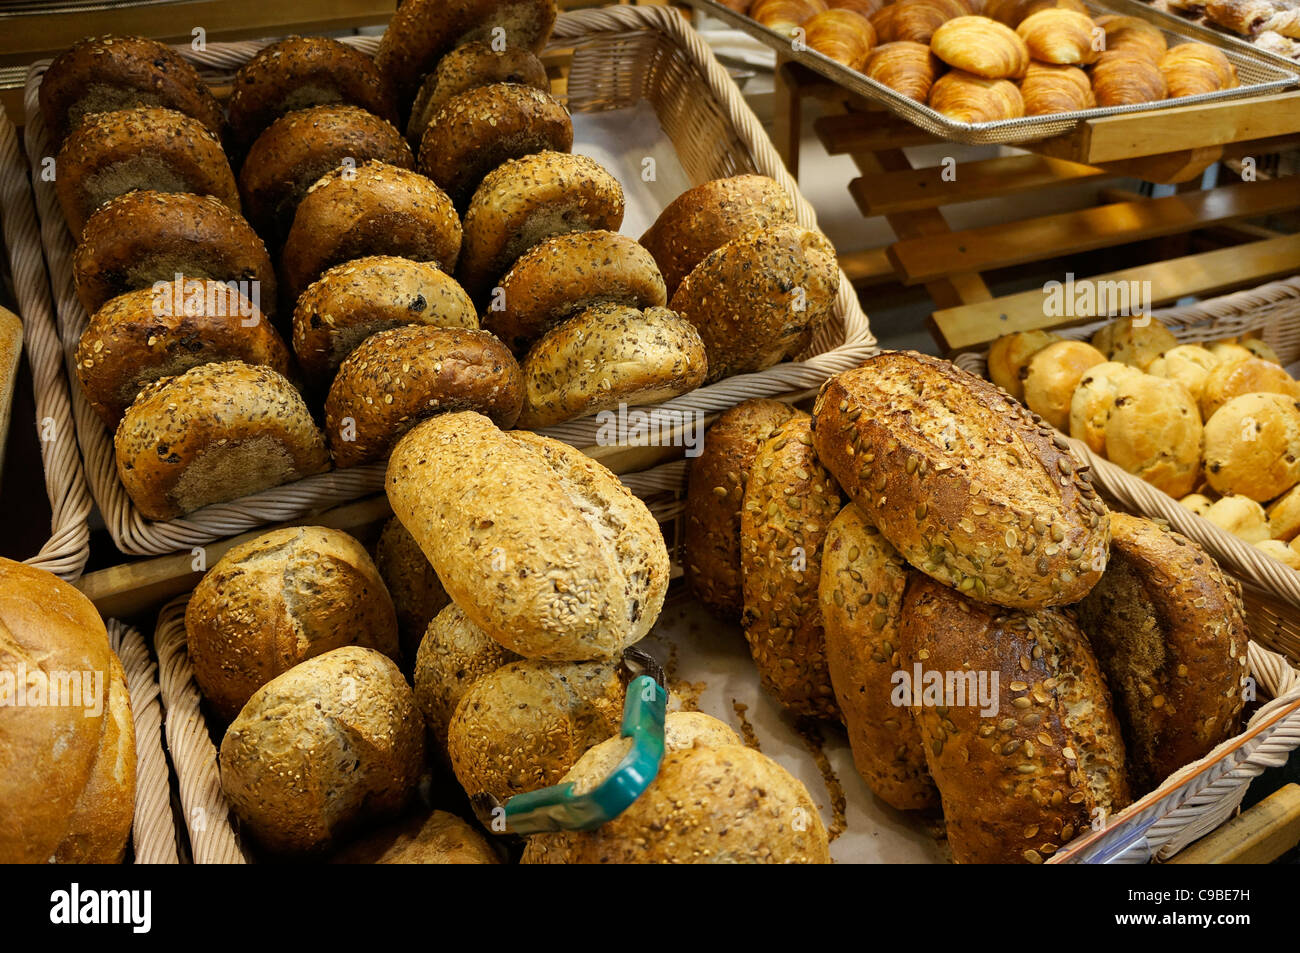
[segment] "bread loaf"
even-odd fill
[[[1261,502],[1273,499],[1300,482],[1300,402],[1295,397],[1270,393],[1252,393],[1233,398],[1219,408],[1206,422],[1204,430],[1204,459],[1207,482],[1217,492],[1223,495],[1239,493]]]
[[[1205,495],[1197,493],[1193,493],[1179,500],[1179,503],[1191,510],[1198,515],[1205,516],[1212,505],[1212,501]]]
[[[550,92],[550,83],[544,66],[532,50],[512,46],[498,52],[487,43],[471,42],[458,47],[440,59],[435,69],[426,76],[412,107],[406,132],[408,140],[418,145],[433,115],[453,98],[471,89],[497,83],[521,84],[545,92]]]
[[[394,516],[385,523],[374,550],[374,561],[394,604],[403,659],[407,666],[413,664],[429,623],[450,601],[437,575],[410,533]]]
[[[1292,569],[1300,571],[1300,552],[1283,541],[1275,539],[1267,539],[1254,544],[1256,548]]]
[[[1107,362],[1105,356],[1089,344],[1078,341],[1055,341],[1034,354],[1027,364],[1024,385],[1026,405],[1058,430],[1068,430],[1072,397],[1081,379],[1091,367]]]
[[[1246,338],[1241,340],[1240,344],[1253,355],[1261,359],[1281,366],[1283,362],[1272,346],[1257,338]]]
[[[987,370],[992,381],[1019,401],[1024,402],[1024,382],[1030,358],[1049,344],[1060,339],[1058,335],[1045,331],[1036,330],[1005,335],[997,339],[990,347],[987,359]]]
[[[403,821],[386,826],[350,844],[331,859],[332,864],[500,864],[501,860],[492,846],[479,830],[458,816],[444,811],[436,810],[430,813],[424,811],[416,813]]]
[[[414,681],[416,699],[430,736],[443,748],[447,745],[448,729],[460,699],[478,679],[512,662],[519,661],[520,657],[499,644],[468,619],[464,612],[453,603],[448,603],[430,622],[420,642],[415,664]]]
[[[1293,488],[1269,505],[1267,512],[1271,536],[1278,540],[1289,541],[1300,534],[1300,488]]]

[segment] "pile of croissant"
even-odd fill
[[[1091,16],[1080,0],[899,0],[886,4],[873,0],[725,0],[727,5],[886,86],[957,121],[977,123],[1152,102],[1234,88],[1239,84],[1234,66],[1220,49],[1192,41],[1169,48],[1163,31],[1143,19],[1120,15]]]

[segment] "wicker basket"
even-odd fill
[[[567,88],[569,106],[574,113],[602,111],[649,101],[674,146],[686,175],[694,183],[746,171],[758,171],[774,177],[792,194],[799,223],[816,228],[815,212],[799,193],[760,124],[701,38],[671,9],[656,7],[618,7],[560,16],[552,40],[554,49],[573,50]],[[111,436],[74,384],[73,408],[91,490],[117,546],[126,554],[160,554],[199,545],[269,523],[293,519],[382,489],[384,464],[333,471],[164,522],[147,521],[131,503],[116,474]],[[833,316],[800,360],[705,387],[657,409],[672,421],[683,411],[716,412],[746,399],[815,387],[834,373],[855,365],[875,351],[875,341],[848,279],[844,275]],[[68,365],[87,318],[74,293],[70,266],[73,244],[59,210],[52,184],[36,178],[33,183],[41,218],[41,234],[58,303],[59,331]],[[211,44],[203,53],[177,48],[215,83],[253,56],[262,43]],[[48,61],[30,68],[26,94],[28,153],[35,167],[50,151],[38,104],[39,85]],[[596,444],[596,424],[589,418],[544,431],[582,448]],[[374,36],[347,39],[362,51],[373,52],[379,42]]]

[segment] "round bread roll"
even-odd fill
[[[709,383],[734,375],[766,369],[805,350],[818,327],[829,317],[838,293],[840,273],[834,247],[821,233],[793,225],[782,225],[747,233],[712,252],[683,281],[671,299],[670,307],[696,326],[707,350]]]
[[[1092,367],[1106,362],[1105,356],[1095,348],[1083,342],[1066,340],[1053,342],[1034,354],[1027,364],[1024,388],[1026,405],[1059,431],[1068,430],[1073,395],[1085,373]]]
[[[453,601],[496,641],[525,657],[570,660],[614,657],[647,634],[663,607],[670,567],[662,532],[643,502],[609,471],[569,445],[525,431],[500,432],[486,417],[473,413],[444,414],[418,425],[396,445],[389,462],[385,486],[395,513],[420,544]]]
[[[1069,433],[1073,438],[1084,441],[1093,452],[1105,455],[1107,422],[1116,406],[1116,400],[1126,387],[1131,386],[1142,378],[1142,372],[1129,365],[1109,361],[1089,367],[1080,379],[1070,401]]]
[[[276,300],[276,276],[264,243],[248,223],[215,197],[148,190],[131,192],[106,202],[87,221],[73,256],[73,274],[77,295],[88,315],[95,313],[106,301],[128,291],[151,287],[158,282],[171,282],[178,276],[240,282],[240,290],[250,297],[255,288],[263,313],[274,316]]]
[[[1229,363],[1250,358],[1255,356],[1253,352],[1237,342],[1236,338],[1208,343],[1205,347],[1222,363]]]
[[[1215,491],[1223,495],[1242,494],[1261,502],[1276,498],[1300,481],[1300,403],[1293,397],[1270,393],[1254,393],[1232,398],[1215,412],[1205,425],[1205,465],[1207,481]]]
[[[501,83],[476,87],[455,97],[432,114],[421,139],[419,154],[419,170],[446,191],[458,208],[464,209],[485,176],[505,161],[544,151],[567,153],[572,147],[574,130],[567,110],[547,92],[524,85]]]
[[[341,167],[351,170],[364,161],[375,160],[400,169],[413,169],[415,160],[404,138],[391,123],[356,105],[331,104],[296,110],[274,121],[254,142],[241,169],[239,184],[246,216],[262,236],[277,246],[282,243],[292,224],[296,210],[307,190],[325,174]]]
[[[183,279],[179,287],[174,283],[127,292],[107,302],[93,314],[79,342],[75,357],[77,376],[92,407],[110,429],[115,429],[126,410],[147,384],[164,376],[177,375],[202,364],[235,360],[268,367],[287,378],[292,373],[289,351],[256,304],[222,281]]]
[[[386,521],[375,548],[375,563],[395,606],[403,660],[412,665],[429,623],[450,601],[437,575],[410,533],[395,517]]]
[[[283,376],[268,368],[232,361],[195,367],[178,376],[159,379],[148,385],[126,412],[114,436],[116,469],[125,489],[142,516],[155,520],[169,520],[213,503],[232,500],[330,469],[324,440],[301,396]]]
[[[293,301],[331,266],[373,255],[389,255],[435,264],[450,274],[460,255],[462,227],[450,200],[433,182],[415,172],[376,161],[366,161],[353,170],[338,169],[327,174],[312,185],[298,207],[284,247],[282,263],[286,290]]]
[[[1195,488],[1200,480],[1203,439],[1202,422],[1194,400],[1181,383],[1146,375],[1119,386],[1113,407],[1105,423],[1105,453],[1111,462],[1176,498],[1184,497]]]
[[[690,461],[683,541],[683,571],[694,595],[717,615],[739,623],[744,606],[741,578],[741,517],[744,492],[755,456],[770,433],[797,413],[790,405],[766,398],[745,401],[723,413],[708,430],[700,456]]]
[[[80,126],[65,140],[57,155],[55,188],[70,231],[77,239],[91,214],[108,200],[138,189],[214,196],[236,213],[240,212],[240,199],[235,180],[218,136],[196,119],[175,110],[157,107],[141,107],[87,116]]]
[[[0,864],[121,863],[132,827],[136,779],[135,729],[122,665],[111,649],[103,621],[87,596],[49,572],[0,557],[0,700],[0,804]]]
[[[1179,503],[1198,515],[1205,516],[1213,504],[1213,500],[1202,494],[1194,493],[1186,496],[1180,499]]]
[[[501,860],[489,842],[478,829],[456,815],[443,811],[417,813],[401,822],[386,826],[350,844],[331,859],[333,864],[500,864]]]
[[[81,40],[55,58],[43,75],[39,88],[39,106],[50,139],[56,146],[88,115],[143,106],[165,107],[192,116],[219,137],[224,130],[222,108],[194,68],[172,49],[156,41],[138,36],[104,36]]]
[[[357,106],[388,122],[397,122],[397,114],[391,91],[371,58],[357,49],[331,38],[291,36],[265,47],[240,67],[234,78],[227,105],[229,121],[235,143],[244,148],[277,119],[291,112],[316,106],[341,103]]]
[[[1276,539],[1288,542],[1300,534],[1300,487],[1293,487],[1269,506],[1267,512],[1271,536]]]
[[[341,364],[325,402],[326,431],[337,467],[350,467],[382,459],[405,432],[429,415],[458,411],[478,411],[501,427],[510,428],[518,417],[525,397],[522,373],[512,354],[496,337],[485,331],[411,324],[383,331],[366,338]]]
[[[1096,331],[1090,342],[1109,359],[1134,366],[1145,371],[1157,357],[1178,345],[1177,338],[1162,324],[1150,316],[1118,318]]]
[[[619,407],[657,404],[698,388],[707,377],[707,360],[702,338],[691,323],[667,308],[651,307],[644,311],[613,304],[601,304],[583,311],[546,333],[529,351],[523,363],[524,399],[517,426],[526,429],[538,429]]]
[[[500,290],[483,314],[483,326],[501,338],[521,358],[541,335],[574,314],[600,304],[616,304],[638,309],[661,308],[667,303],[666,285],[651,254],[632,239],[611,231],[599,230],[565,234],[543,241],[519,258],[501,281]]]
[[[1300,554],[1280,540],[1268,539],[1253,545],[1268,555],[1295,570],[1300,570]]]
[[[997,339],[990,347],[987,359],[987,366],[989,378],[1018,401],[1024,402],[1024,379],[1030,358],[1051,343],[1060,340],[1060,336],[1048,331],[1035,330],[1005,335]]]
[[[1269,345],[1261,340],[1253,338],[1241,340],[1240,345],[1257,357],[1281,366],[1282,362],[1276,351]]]
[[[456,96],[476,87],[500,83],[520,84],[544,92],[550,92],[550,82],[541,60],[529,49],[510,47],[497,51],[489,43],[471,42],[458,47],[440,59],[435,69],[425,79],[412,107],[406,131],[407,137],[414,145],[419,143],[433,115]]]
[[[456,778],[469,796],[488,794],[501,800],[557,783],[584,752],[597,743],[619,732],[626,688],[617,663],[611,661],[549,662],[522,660],[499,667],[474,680],[461,694],[447,731],[448,752]]]
[[[1258,393],[1275,393],[1296,399],[1300,398],[1300,385],[1284,370],[1276,364],[1260,358],[1252,357],[1240,360],[1231,360],[1217,364],[1208,373],[1203,387],[1200,405],[1203,417],[1208,421],[1217,410],[1232,398],[1245,394]]]
[[[457,276],[468,293],[479,303],[485,300],[487,293],[519,257],[538,244],[557,235],[599,229],[617,231],[623,219],[624,197],[620,183],[607,171],[589,157],[549,151],[507,161],[486,176],[474,194],[464,218],[464,245]]]
[[[673,295],[683,280],[711,253],[725,244],[754,230],[797,224],[791,196],[774,180],[764,175],[747,174],[707,182],[683,193],[662,211],[654,224],[641,236],[640,243],[651,253],[663,274],[669,297]]]
[[[221,787],[244,829],[263,848],[273,853],[300,854],[323,850],[369,822],[399,815],[409,802],[424,768],[423,730],[412,692],[394,663],[378,651],[358,646],[345,646],[300,663],[258,689],[227,730],[219,752]]]
[[[1228,495],[1212,503],[1201,515],[1215,525],[1249,543],[1260,542],[1273,537],[1268,516],[1263,507],[1257,501],[1241,495]]]
[[[477,329],[478,323],[475,307],[458,283],[433,263],[377,254],[331,267],[299,296],[293,317],[293,348],[302,369],[317,386],[328,386],[340,364],[359,344],[374,333],[405,325],[420,324],[451,328]]]
[[[430,735],[441,746],[446,747],[449,726],[460,700],[474,682],[512,662],[519,661],[520,657],[495,641],[475,625],[455,603],[448,603],[430,622],[419,645],[414,674],[415,696]]]
[[[1154,360],[1148,367],[1147,372],[1155,376],[1180,381],[1200,405],[1205,387],[1206,380],[1210,373],[1219,363],[1218,359],[1207,349],[1199,345],[1179,345],[1168,350]],[[1203,414],[1203,418],[1208,420],[1208,415]]]
[[[273,530],[230,549],[201,579],[187,605],[185,619],[187,643],[195,678],[204,696],[225,721],[234,718],[258,688],[299,663],[345,645],[370,647],[393,659],[399,657],[397,622],[393,603],[373,561],[356,539],[336,529],[308,526]]]

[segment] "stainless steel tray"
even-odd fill
[[[690,5],[744,31],[782,55],[785,59],[802,64],[854,93],[883,104],[888,110],[935,136],[968,144],[1021,144],[1043,140],[1072,131],[1083,120],[1253,97],[1279,91],[1300,84],[1300,73],[1294,63],[1288,70],[1285,60],[1241,42],[1231,42],[1222,33],[1162,15],[1138,0],[1085,0],[1086,6],[1095,14],[1121,14],[1139,17],[1160,28],[1167,39],[1196,40],[1220,48],[1235,66],[1240,84],[1234,89],[1150,103],[1110,107],[982,123],[963,123],[952,119],[826,57],[815,50],[794,51],[790,39],[713,0],[686,0]]]

